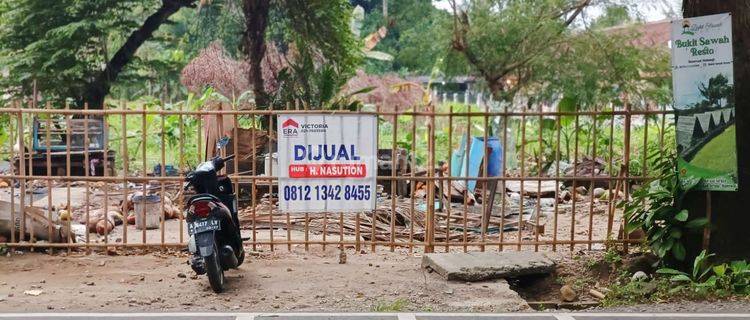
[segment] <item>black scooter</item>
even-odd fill
[[[233,159],[235,155],[231,155],[224,158],[216,157],[199,165],[195,170],[188,173],[186,177],[185,191],[191,186],[197,193],[188,200],[186,216],[189,238],[188,249],[193,255],[189,262],[192,268],[198,275],[207,274],[212,289],[217,293],[223,292],[225,282],[224,271],[232,268],[236,268],[243,263],[245,256],[240,233],[237,211],[237,200],[233,190],[232,181],[226,176],[217,175],[227,162]],[[220,141],[219,148],[226,145],[227,141]]]

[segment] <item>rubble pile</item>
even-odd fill
[[[27,228],[24,239],[31,239],[33,230],[33,239],[54,242],[74,242],[85,239],[87,233],[103,236],[107,236],[114,231],[116,227],[125,224],[135,224],[136,213],[134,209],[133,197],[143,194],[143,185],[128,185],[126,193],[121,183],[89,182],[50,182],[39,180],[31,180],[26,184],[25,210],[28,222],[34,228]],[[176,192],[177,186],[165,187],[164,197],[160,196],[161,202],[158,206],[162,216],[165,220],[182,217],[181,209],[172,200],[181,196]],[[16,184],[12,195],[8,187],[0,187],[0,201],[9,208],[12,202],[15,206],[16,226],[20,225],[21,214],[20,203],[20,185]],[[8,208],[7,215],[0,216],[0,241],[9,238],[12,230],[10,222],[12,218]],[[161,186],[150,186],[146,185],[146,194],[161,194]],[[48,229],[54,230],[52,239],[49,236]]]
[[[478,183],[474,193],[467,192],[463,181],[442,180],[443,189],[439,188],[441,183],[437,181],[433,184],[420,181],[415,184],[413,198],[396,196],[395,202],[383,187],[378,197],[376,211],[356,214],[324,213],[284,213],[279,210],[275,199],[266,194],[255,207],[249,206],[239,211],[240,225],[246,229],[265,230],[272,229],[283,230],[287,229],[314,234],[357,236],[366,241],[391,241],[392,235],[395,242],[425,241],[428,186],[435,186],[435,195],[444,195],[435,202],[435,242],[477,241],[481,239],[483,213],[486,209],[490,214],[485,235],[496,236],[501,232],[522,231],[523,240],[530,240],[537,235],[550,238],[554,232],[550,229],[545,230],[545,225],[557,219],[560,225],[569,225],[571,220],[592,221],[592,228],[606,228],[607,217],[603,216],[594,220],[590,215],[602,215],[610,209],[610,196],[623,194],[597,187],[590,191],[585,186],[579,185],[574,189],[560,181],[523,181],[511,180],[499,182],[498,193],[492,204],[488,203],[488,192],[482,193],[483,183]],[[587,228],[580,227],[574,232],[578,235],[588,234]],[[576,216],[572,217],[574,201]],[[559,234],[569,234],[567,229]],[[506,192],[501,192],[503,185]]]

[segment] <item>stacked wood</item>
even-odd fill
[[[476,204],[476,198],[474,194],[470,192],[467,192],[466,181],[452,180],[436,180],[431,183],[423,181],[416,181],[416,183],[413,195],[416,198],[423,199],[427,197],[428,191],[428,186],[434,186],[436,197],[442,192],[443,196],[443,199],[449,202],[472,205]],[[447,165],[442,165],[440,168],[436,169],[436,177],[447,176]],[[428,175],[426,170],[415,171],[415,176],[419,177]]]
[[[582,157],[575,165],[569,167],[565,172],[565,176],[591,176],[592,174],[595,176],[605,173],[606,164],[604,160],[598,157],[594,159],[587,156]]]
[[[256,161],[256,170],[263,170],[263,159],[260,155],[268,152],[269,136],[267,130],[253,129],[233,128],[230,137],[235,140],[235,130],[236,134],[237,151],[233,150],[235,141],[230,141],[226,148],[226,154],[235,154],[239,172],[248,172],[252,171],[252,162],[255,157]],[[226,166],[227,173],[234,173],[234,164],[230,164]],[[273,135],[270,140],[274,142],[275,138]]]
[[[252,208],[246,208],[239,211],[240,225],[244,228],[250,228],[254,226],[256,230],[271,229],[288,229],[316,234],[325,233],[331,235],[345,234],[351,236],[359,235],[363,240],[390,241],[392,234],[396,242],[406,242],[410,239],[417,241],[425,241],[425,233],[426,214],[424,208],[424,201],[415,202],[413,209],[411,199],[398,198],[394,208],[390,199],[380,199],[374,212],[362,212],[359,216],[359,226],[355,214],[347,213],[343,214],[337,213],[281,213],[276,206],[269,201],[265,200],[255,207],[254,216]],[[435,241],[458,240],[464,237],[464,224],[468,242],[474,240],[481,235],[481,212],[464,211],[458,208],[452,208],[449,216],[447,210],[435,213]],[[518,221],[507,220],[503,227],[518,227]],[[489,225],[499,226],[502,221],[494,216]]]
[[[467,191],[465,181],[455,181],[442,180],[442,191],[444,198],[450,202],[464,204],[464,200],[467,205],[474,205],[476,201],[475,195]],[[436,180],[434,185],[439,188],[440,182]]]
[[[515,180],[505,181],[505,187],[507,191],[515,193],[523,193],[524,196],[535,197],[555,197],[555,196],[559,190],[559,185],[554,181],[549,180],[545,181],[523,181],[523,182]]]
[[[564,175],[566,177],[578,177],[575,179],[565,181],[565,186],[571,186],[574,180],[578,186],[589,186],[593,182],[595,189],[596,187],[603,188],[609,188],[609,182],[606,180],[602,180],[586,179],[589,177],[610,177],[609,173],[606,172],[606,164],[604,160],[598,157],[594,159],[585,156],[572,166],[565,170]]]

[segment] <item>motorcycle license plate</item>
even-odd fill
[[[188,224],[188,233],[191,235],[204,232],[211,231],[217,231],[221,229],[219,220],[213,219],[205,219],[203,220],[198,220]]]

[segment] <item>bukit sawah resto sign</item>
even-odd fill
[[[278,116],[278,146],[279,208],[285,212],[357,212],[374,210],[376,201],[377,148],[376,144],[377,128],[377,117],[372,115],[283,114]]]
[[[696,190],[737,191],[737,167],[735,125],[735,111],[733,77],[732,31],[731,14],[726,13],[672,21],[671,30],[674,108],[676,116],[676,134],[680,179],[683,186],[696,184]]]

